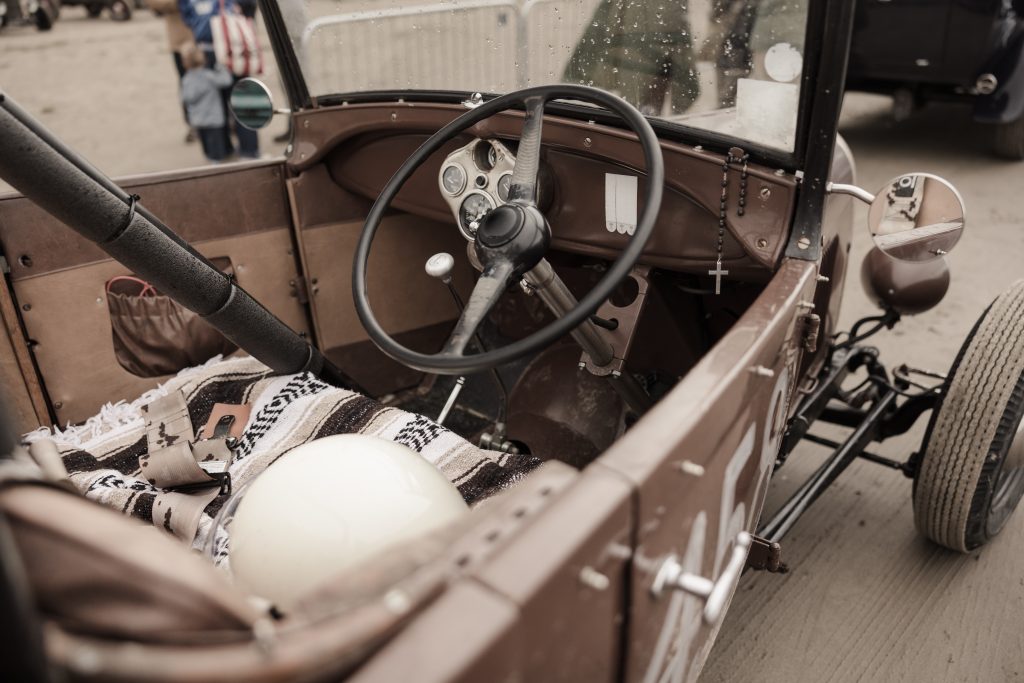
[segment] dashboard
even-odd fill
[[[642,212],[645,181],[643,152],[631,132],[590,122],[546,116],[538,188],[538,205],[551,225],[552,249],[613,260],[631,239],[631,212]],[[413,103],[399,105],[359,104],[304,114],[302,138],[298,140],[289,164],[296,173],[322,162],[331,180],[346,192],[331,203],[357,217],[362,201],[373,201],[393,174],[429,136],[465,109],[447,104]],[[392,209],[446,224],[472,240],[475,222],[508,199],[507,188],[515,161],[523,114],[506,111],[476,125],[429,157],[406,181],[392,202]],[[662,139],[666,175],[663,199],[655,230],[639,261],[655,267],[704,275],[715,263],[723,173],[721,153]],[[734,278],[760,282],[770,276],[781,259],[795,207],[796,182],[791,174],[750,163],[747,212],[728,211],[721,261]],[[741,172],[738,166],[729,173],[730,197],[738,197]],[[320,211],[326,211],[328,195],[322,195]]]

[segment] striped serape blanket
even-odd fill
[[[379,403],[360,394],[328,385],[310,374],[273,375],[268,368],[250,357],[222,360],[218,357],[201,366],[187,370],[132,402],[109,404],[84,424],[60,429],[41,429],[26,435],[26,441],[49,437],[56,443],[74,486],[88,498],[159,527],[165,524],[154,516],[154,503],[175,495],[154,486],[141,476],[139,457],[147,453],[145,405],[173,391],[182,391],[194,429],[206,424],[215,403],[248,404],[251,408],[250,418],[232,454],[229,470],[233,486],[237,490],[295,447],[317,438],[338,434],[357,433],[384,438],[410,447],[438,468],[454,484],[470,506],[515,482],[540,463],[535,457],[482,450],[428,418]],[[212,528],[213,520],[228,496],[219,494],[204,508],[191,546],[202,549]]]

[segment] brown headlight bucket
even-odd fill
[[[904,315],[913,315],[926,311],[939,303],[948,291],[950,279],[949,268],[943,258],[922,262],[901,261],[890,257],[874,247],[864,258],[861,269],[862,284],[868,297],[880,307],[891,308]]]

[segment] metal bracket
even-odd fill
[[[773,542],[758,536],[752,536],[752,541],[745,567],[756,571],[765,571],[773,573],[788,573],[789,566],[781,561],[781,545],[777,542]]]
[[[799,318],[802,328],[801,336],[803,349],[808,353],[813,353],[817,350],[821,319],[819,315],[814,313],[808,313],[803,315]]]

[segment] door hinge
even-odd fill
[[[801,338],[803,349],[809,353],[813,353],[817,350],[821,319],[819,315],[814,313],[807,313],[800,316],[801,332]]]

